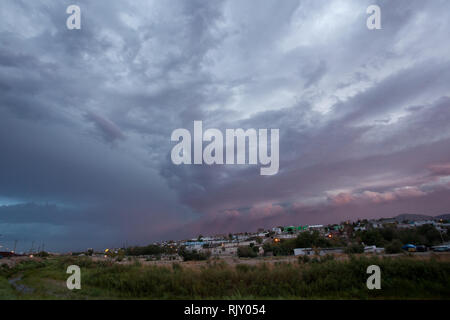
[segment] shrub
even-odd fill
[[[398,253],[402,252],[402,244],[399,239],[395,239],[387,245],[385,247],[385,252],[389,254]]]
[[[292,255],[296,247],[295,243],[295,239],[290,239],[288,240],[282,239],[281,242],[277,243],[276,244],[267,242],[263,245],[264,253],[272,252],[274,256],[283,256]]]
[[[211,253],[209,252],[199,252],[196,250],[188,250],[184,248],[182,248],[179,250],[179,254],[183,259],[185,261],[195,261],[206,260],[210,257]]]
[[[300,255],[298,258],[298,262],[301,263],[308,263],[310,261],[310,257],[307,255]]]
[[[294,248],[301,248],[318,247],[322,248],[326,247],[330,247],[332,246],[331,242],[327,239],[326,239],[316,230],[312,232],[302,232],[302,233],[298,235],[296,239],[294,239],[293,244]]]
[[[147,245],[149,246],[139,247],[138,246],[127,248],[125,254],[129,256],[149,255],[153,255],[160,254],[164,252],[164,250],[162,247],[155,245]]]
[[[335,259],[335,257],[331,254],[327,254],[324,256],[320,258],[321,262],[331,261]]]
[[[364,246],[361,244],[350,244],[349,247],[348,245],[344,251],[344,252],[348,254],[352,254],[363,253],[364,251]]]
[[[239,248],[238,246],[237,253],[238,257],[242,258],[243,257],[247,257],[252,258],[257,256],[257,254],[253,248],[251,247],[240,246]]]
[[[49,255],[49,253],[45,251],[42,251],[38,253],[37,252],[36,256],[41,257],[48,257]]]

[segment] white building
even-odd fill
[[[378,248],[374,245],[372,246],[367,246],[364,248],[364,252],[367,253],[382,253],[384,252],[384,248]]]
[[[273,230],[272,231],[278,234],[281,234],[282,232],[281,228],[275,227],[271,229]]]
[[[306,255],[310,255],[312,250],[312,248],[295,248],[294,251],[294,256]]]

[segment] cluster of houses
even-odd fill
[[[166,241],[159,243],[154,243],[154,245],[165,247],[169,246],[178,250],[183,247],[189,250],[196,250],[200,252],[208,252],[213,256],[236,256],[239,247],[244,246],[256,246],[260,255],[264,255],[263,245],[267,243],[276,243],[286,239],[296,238],[300,233],[307,232],[317,231],[321,237],[332,239],[339,239],[345,241],[356,232],[392,226],[399,228],[416,228],[427,224],[432,225],[440,232],[446,232],[450,227],[449,220],[437,219],[431,219],[413,220],[401,219],[397,218],[365,220],[359,220],[355,222],[346,221],[340,224],[323,225],[319,224],[313,225],[287,226],[279,226],[268,229],[260,229],[256,232],[250,232],[222,235],[199,237],[187,240],[171,241]],[[330,253],[342,253],[344,248],[334,247],[321,249],[313,248],[298,248],[294,250],[294,255],[324,255]],[[373,246],[366,246],[364,252],[380,253],[384,249]],[[163,255],[157,259],[169,260],[181,258],[176,253]],[[8,257],[14,255],[14,251],[0,252],[0,257]],[[122,249],[118,248],[116,249],[106,249],[116,253]],[[99,253],[99,257],[107,254],[105,253]],[[91,255],[94,250],[89,248]]]
[[[260,255],[264,254],[263,247],[265,243],[276,243],[286,239],[296,238],[300,233],[307,232],[317,231],[321,237],[332,239],[339,239],[345,241],[357,231],[361,231],[380,228],[394,225],[398,228],[415,228],[427,224],[431,224],[438,230],[443,232],[450,228],[450,223],[441,219],[435,220],[425,220],[413,221],[399,220],[395,218],[366,220],[359,220],[355,222],[347,221],[339,224],[323,225],[319,224],[313,225],[287,226],[280,226],[269,229],[260,229],[256,232],[237,233],[225,235],[207,236],[199,236],[193,239],[174,241],[167,241],[160,243],[154,243],[154,245],[179,249],[183,247],[189,250],[196,250],[199,252],[208,252],[213,256],[236,256],[239,247],[246,246],[256,246]],[[294,250],[294,255],[325,255],[331,253],[342,253],[345,248],[334,247],[321,249],[313,248],[298,248]],[[374,246],[365,246],[364,252],[377,253],[383,252],[384,248],[378,248]],[[157,258],[164,260],[171,260],[175,258],[179,258],[177,254],[167,254]]]
[[[259,247],[259,254],[264,254],[262,247],[267,242],[278,242],[284,239],[289,239],[297,237],[300,233],[305,232],[318,231],[320,235],[326,238],[337,238],[345,240],[354,232],[380,228],[391,225],[400,228],[415,228],[427,224],[432,224],[438,231],[445,232],[450,226],[449,222],[441,220],[399,221],[393,217],[392,219],[364,220],[359,220],[355,222],[346,221],[340,224],[324,225],[319,224],[315,225],[310,225],[275,227],[268,230],[260,229],[256,232],[250,233],[241,233],[225,235],[219,235],[212,237],[204,237],[200,236],[194,239],[171,242],[171,246],[184,247],[189,250],[208,251],[214,256],[236,256],[238,247],[243,246],[255,246]],[[342,253],[344,248],[326,248],[320,249],[314,248],[299,248],[294,251],[294,255],[310,255],[315,254],[324,255],[330,253]],[[378,253],[383,252],[384,248],[378,248],[374,246],[365,246],[364,252]]]

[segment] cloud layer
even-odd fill
[[[10,246],[17,239],[22,250],[28,249],[32,241],[45,242],[48,249],[67,250],[138,243],[236,231],[249,231],[273,225],[334,222],[353,218],[390,216],[405,212],[429,214],[448,213],[450,189],[450,59],[448,1],[362,1],[358,0],[170,1],[5,1],[0,6],[0,242]],[[175,166],[170,162],[171,132],[177,128],[192,129],[194,120],[202,120],[205,128],[280,128],[280,172],[274,176],[259,176],[259,166]],[[382,30],[368,30],[366,26],[366,8],[375,2],[382,8]],[[67,30],[65,9],[72,4],[80,5],[82,15],[81,30]]]

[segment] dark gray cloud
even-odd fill
[[[366,216],[387,216],[403,212],[436,214],[448,211],[450,140],[450,78],[448,1],[291,0],[237,1],[5,1],[0,4],[0,226],[1,241],[19,240],[25,248],[32,241],[44,241],[50,249],[64,250],[148,242],[154,240],[194,236],[198,233],[253,230],[258,227],[283,224],[324,222]],[[192,128],[194,120],[203,120],[205,128],[280,128],[280,172],[274,176],[261,177],[257,166],[175,166],[170,162],[171,132],[177,128]],[[382,30],[369,31],[366,27],[366,7],[374,2],[381,6]],[[65,9],[72,4],[79,4],[82,12],[82,30],[67,30]]]

